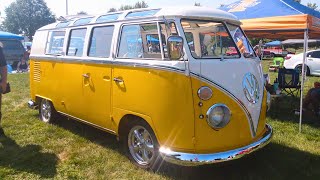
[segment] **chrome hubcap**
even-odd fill
[[[51,106],[48,100],[44,100],[41,107],[41,112],[42,120],[45,122],[49,122],[49,121],[51,117]]]
[[[134,126],[130,131],[128,137],[128,145],[130,153],[134,159],[138,164],[145,165],[149,164],[151,160],[154,155],[154,143],[150,134],[144,127],[140,126]]]

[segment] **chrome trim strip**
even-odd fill
[[[266,124],[266,130],[264,134],[256,141],[246,146],[239,148],[223,152],[221,152],[210,154],[197,154],[178,152],[171,151],[171,150],[164,147],[161,147],[159,150],[160,154],[164,160],[174,164],[182,165],[187,166],[193,166],[223,162],[233,160],[240,158],[257,150],[263,147],[268,144],[271,140],[273,133],[272,127],[270,125]]]
[[[132,62],[123,62],[111,60],[110,59],[104,60],[95,60],[87,58],[80,58],[64,59],[55,57],[39,56],[35,56],[31,57],[32,60],[41,61],[50,61],[66,63],[74,63],[93,64],[99,64],[112,65],[116,65],[130,67],[150,68],[155,69],[166,70],[174,72],[184,73],[185,71],[184,69],[180,69],[172,66],[158,65],[151,64],[147,63],[139,63],[134,61]]]
[[[252,117],[250,113],[243,103],[234,95],[229,91],[217,83],[216,83],[211,80],[207,79],[207,78],[193,72],[191,72],[191,76],[198,78],[199,78],[209,84],[221,90],[226,94],[235,100],[236,103],[242,108],[246,115],[249,122],[248,121],[250,128],[252,137],[254,137],[256,136],[256,132],[254,128],[253,121]]]
[[[117,133],[115,131],[105,128],[89,122],[79,118],[73,116],[66,113],[60,112],[62,111],[56,111],[59,113],[63,115],[73,119],[89,125],[99,129],[115,135],[117,135]]]

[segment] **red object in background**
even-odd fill
[[[314,82],[314,87],[316,88],[320,88],[320,82]]]
[[[226,54],[227,56],[238,55],[238,53],[235,47],[229,47],[227,51],[226,50]]]

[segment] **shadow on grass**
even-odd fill
[[[264,148],[254,153],[237,160],[217,164],[194,167],[184,167],[166,163],[162,165],[158,173],[174,179],[315,179],[320,176],[320,156],[315,155],[277,144],[271,143]]]
[[[0,135],[0,166],[10,168],[19,171],[27,172],[33,174],[39,175],[42,178],[53,178],[56,173],[57,173],[56,169],[58,158],[55,154],[51,153],[44,153],[40,152],[41,150],[41,146],[35,145],[19,146],[14,140],[7,136],[3,134],[4,135]]]
[[[157,173],[169,178],[178,179],[299,179],[306,178],[312,179],[320,176],[320,156],[312,154],[278,144],[271,143],[264,148],[256,152],[237,160],[217,164],[193,167],[188,167],[180,166],[164,162]],[[124,155],[120,149],[120,145],[116,140],[114,136],[107,133],[84,124],[73,120],[67,121],[69,120],[64,119],[55,124],[57,125],[106,148],[115,150]]]
[[[298,110],[299,112],[300,106],[300,98],[298,97],[285,96],[283,97],[273,98],[270,110],[267,115],[269,117],[275,120],[282,121],[289,121],[299,123],[299,115],[295,115],[294,110]],[[315,127],[320,127],[320,117],[316,117],[311,111],[308,111],[303,113],[303,122]]]
[[[54,124],[73,133],[85,138],[91,141],[92,142],[111,149],[115,150],[119,150],[119,144],[117,140],[116,139],[115,135],[113,135],[104,131],[100,130],[96,128],[83,123],[79,122],[75,120],[68,120],[68,118],[63,116],[60,116],[59,118]]]

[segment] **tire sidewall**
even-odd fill
[[[302,65],[300,65],[302,64],[298,65],[294,68],[298,71],[299,71],[299,74],[303,73],[302,72]],[[306,65],[305,64],[306,69],[305,67],[306,71],[307,72],[305,72],[308,77],[310,74],[310,70],[308,66]]]
[[[45,99],[41,99],[40,103],[39,114],[39,119],[44,122],[47,123],[53,123],[54,121],[54,119],[56,112],[51,101]],[[51,110],[49,119],[47,120],[46,120],[43,118],[42,109],[43,104],[45,103],[48,102],[48,106],[49,105]]]
[[[131,123],[130,123],[124,135],[122,142],[125,154],[133,163],[134,164],[140,168],[147,170],[157,171],[159,167],[160,162],[162,161],[159,152],[159,144],[154,133],[152,129],[146,122],[142,121],[135,121]],[[139,164],[133,157],[130,152],[129,145],[128,146],[129,131],[136,126],[141,126],[147,130],[151,137],[154,145],[154,154],[149,164],[145,165]]]

